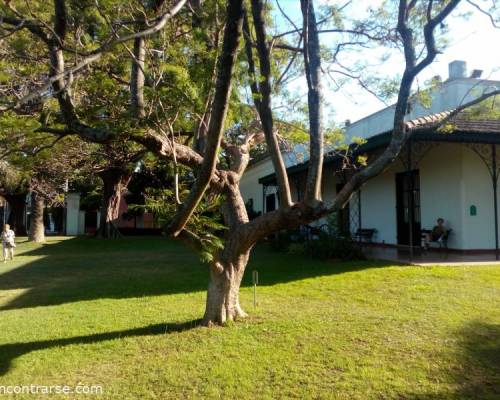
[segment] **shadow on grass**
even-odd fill
[[[10,369],[13,360],[32,351],[42,350],[71,345],[79,345],[92,344],[112,340],[133,337],[147,336],[176,333],[185,331],[199,326],[202,320],[193,320],[187,322],[176,324],[156,324],[134,329],[101,333],[85,336],[81,336],[59,339],[41,341],[18,343],[11,343],[0,346],[0,376],[5,375]]]
[[[495,400],[500,399],[500,324],[492,324],[476,321],[465,326],[458,334],[460,338],[458,351],[460,362],[451,370],[447,372],[451,382],[456,389],[451,392],[413,395],[404,398],[418,400],[468,399]]]
[[[0,264],[0,290],[22,290],[15,298],[0,306],[0,311],[39,306],[56,305],[78,301],[105,298],[125,298],[205,291],[208,283],[208,268],[198,260],[197,255],[179,243],[161,237],[151,238],[141,237],[105,241],[87,238],[66,239],[29,250],[27,243],[19,247],[20,253],[18,259],[26,262],[16,268],[2,273],[2,264]],[[321,262],[294,255],[275,253],[262,246],[254,250],[247,271],[257,269],[259,273],[259,284],[265,286],[313,277],[384,266],[379,262],[364,261],[345,263]],[[245,274],[243,286],[251,285],[251,271]],[[31,262],[28,257],[34,258]]]

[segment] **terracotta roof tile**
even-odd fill
[[[500,119],[477,119],[465,113],[460,113],[450,119],[447,123],[452,126],[453,131],[467,132],[500,133]],[[437,123],[438,123],[450,115],[451,111],[446,111],[417,118],[406,122],[407,129],[410,129],[431,127]]]

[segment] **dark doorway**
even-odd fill
[[[274,193],[266,195],[265,200],[265,212],[270,212],[275,210],[276,208],[276,195],[277,194]]]
[[[396,174],[396,202],[397,224],[397,237],[399,245],[409,245],[410,241],[410,221],[412,221],[412,240],[413,246],[421,246],[421,240],[420,202],[420,191],[419,170],[405,172]]]
[[[85,214],[85,221],[84,226],[85,226],[84,230],[85,234],[92,234],[96,233],[97,229],[98,215],[96,211],[86,211]]]

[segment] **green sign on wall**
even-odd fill
[[[470,216],[476,216],[477,214],[477,207],[475,205],[471,205],[470,208]]]

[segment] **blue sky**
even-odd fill
[[[484,71],[482,77],[487,79],[500,80],[500,29],[494,28],[487,16],[480,13],[467,3],[463,2],[448,20],[449,28],[449,44],[442,54],[438,55],[436,61],[420,74],[418,85],[423,85],[425,81],[438,74],[445,80],[448,76],[448,63],[459,59],[467,62],[467,68],[469,73],[474,69],[480,69]],[[330,79],[325,76],[323,81],[326,87],[325,93],[327,118],[341,123],[347,119],[354,121],[385,107],[383,103],[354,83],[346,85],[343,90],[336,92],[328,88],[332,87]],[[404,65],[402,55],[395,52],[392,57],[377,68],[377,74],[382,77],[394,76],[402,73]],[[301,25],[300,4],[299,0],[280,0],[280,5],[285,11],[299,26]],[[304,79],[299,79],[291,84],[291,88],[299,96],[305,96],[306,85]],[[365,8],[379,1],[355,0],[356,7],[362,15]],[[283,19],[276,11],[275,19],[279,29],[288,30]],[[346,1],[330,0],[317,0],[315,5],[342,3]],[[328,45],[328,35],[322,34],[321,39],[323,45]],[[369,52],[355,55],[359,57],[371,57],[373,53]],[[491,0],[479,0],[478,3],[485,5],[491,4]],[[465,12],[472,11],[472,16],[465,18],[460,16]]]

